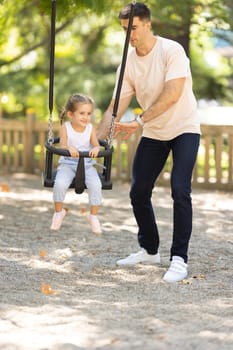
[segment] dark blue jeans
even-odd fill
[[[192,229],[192,214],[191,185],[192,173],[198,150],[200,138],[200,134],[189,133],[185,133],[169,141],[163,141],[142,137],[137,149],[133,165],[132,183],[131,187],[130,196],[134,214],[139,228],[138,235],[138,239],[139,245],[145,249],[150,254],[156,254],[159,247],[159,235],[151,200],[152,192],[155,182],[162,170],[171,150],[173,163],[171,174],[171,190],[173,202],[173,237],[170,256],[176,255],[182,257],[186,263],[188,259],[188,247]]]

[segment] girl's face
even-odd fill
[[[93,105],[89,103],[78,103],[76,106],[76,110],[73,112],[69,111],[67,114],[67,115],[71,120],[72,126],[81,128],[85,128],[88,123],[90,123],[92,112],[93,114]]]

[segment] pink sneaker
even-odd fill
[[[87,217],[89,223],[91,227],[93,233],[97,234],[101,234],[102,232],[100,223],[98,217],[95,215],[89,214]]]
[[[60,229],[62,222],[64,218],[67,213],[68,210],[63,208],[62,211],[58,212],[55,212],[52,219],[52,223],[50,229],[56,231]]]

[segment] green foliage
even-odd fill
[[[98,107],[103,111],[107,106],[111,98],[115,80],[115,71],[121,60],[124,36],[120,27],[118,19],[120,8],[131,1],[97,0],[57,0],[55,69],[54,92],[54,109],[56,115],[68,96],[75,91],[81,91],[90,95],[94,98]],[[25,114],[25,110],[29,107],[35,108],[38,118],[45,119],[48,115],[48,90],[50,39],[50,18],[52,1],[44,0],[0,0],[0,28],[1,32],[0,41],[0,96],[7,94],[10,102],[3,105],[4,115],[14,118]],[[233,75],[233,62],[222,58],[217,69],[209,64],[203,52],[212,50],[211,38],[213,34],[213,29],[219,29],[232,30],[232,21],[233,7],[232,0],[146,0],[152,11],[152,23],[154,32],[178,41],[183,45],[190,57],[193,72],[195,93],[198,97],[218,99],[223,102],[232,102],[229,86]]]
[[[195,76],[194,83],[194,90],[198,99],[205,97],[206,99],[213,100],[215,99],[222,102],[222,103],[233,102],[233,98],[231,93],[230,85],[230,78],[232,71],[226,59],[220,56],[216,51],[214,53],[210,38],[206,37],[203,43],[198,46],[193,43],[191,46],[192,68],[193,76]],[[203,50],[203,45],[205,45],[205,50]]]
[[[65,16],[66,17],[70,15],[78,14],[85,10],[85,11],[90,12],[90,11],[94,12],[98,15],[99,15],[104,12],[107,13],[112,7],[114,1],[112,0],[60,0],[56,2],[57,13],[58,19],[60,19]],[[52,12],[51,11],[51,1],[45,0],[41,0],[39,4],[40,8],[44,11],[48,13]]]

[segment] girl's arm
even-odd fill
[[[63,148],[67,149],[67,133],[65,125],[63,125],[65,124],[61,125],[60,130],[60,147]]]
[[[67,144],[67,133],[66,126],[63,124],[60,129],[60,147],[64,149],[67,149],[72,157],[78,157],[79,155],[79,154],[78,150],[73,147],[69,147]]]
[[[96,157],[98,154],[100,150],[100,147],[94,126],[93,125],[90,139],[90,142],[93,147],[90,151],[89,154],[92,157]]]

